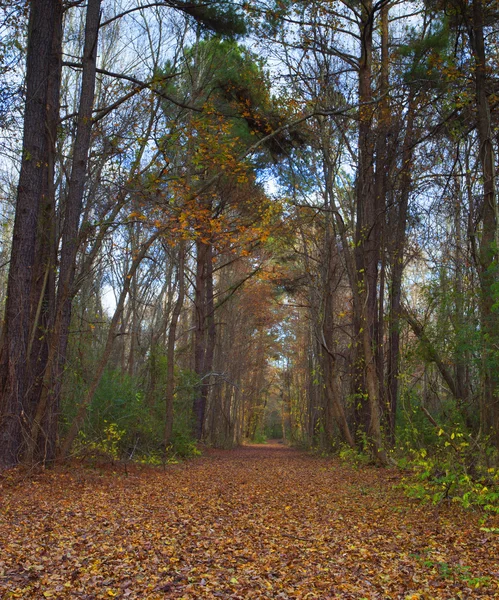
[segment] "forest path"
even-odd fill
[[[0,481],[0,598],[78,598],[89,600],[104,598],[156,599],[173,598],[275,599],[448,598],[499,598],[499,553],[497,533],[481,529],[479,515],[447,507],[427,507],[406,499],[396,485],[401,481],[397,471],[369,468],[355,469],[336,460],[314,457],[276,443],[227,451],[210,451],[204,457],[164,469],[132,468],[126,476],[121,465],[100,471],[80,468],[54,470],[19,481],[19,474],[9,474]]]

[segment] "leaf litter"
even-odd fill
[[[499,574],[498,519],[462,510],[454,505],[426,506],[404,497],[399,487],[400,475],[396,470],[370,467],[354,468],[335,459],[315,457],[276,443],[229,450],[209,450],[204,457],[164,469],[146,467],[123,468],[117,465],[94,469],[74,465],[20,478],[19,472],[6,473],[0,481],[0,598],[16,598],[93,600],[116,598],[128,599],[201,598],[244,599],[432,599],[499,598]]]

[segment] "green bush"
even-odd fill
[[[268,438],[264,431],[260,430],[262,429],[257,429],[251,441],[256,444],[262,444],[266,443]]]
[[[359,449],[355,449],[345,444],[342,444],[339,449],[338,456],[340,460],[353,466],[357,467],[369,464],[372,462],[372,458],[369,454]]]
[[[174,400],[174,415],[172,437],[171,452],[175,455],[183,458],[198,455],[200,455],[193,435],[194,425],[194,420],[192,408],[199,381],[198,377],[193,371],[187,370],[178,370],[176,377],[177,382]]]
[[[499,469],[490,466],[490,458],[492,451],[486,444],[479,445],[471,435],[457,429],[447,431],[441,429],[437,431],[439,441],[430,451],[424,448],[412,450],[410,459],[405,461],[404,466],[409,468],[414,472],[414,476],[405,479],[402,485],[409,496],[435,505],[447,500],[459,504],[464,508],[478,507],[487,512],[499,513]]]
[[[192,407],[197,384],[197,376],[192,372],[179,370],[176,374],[176,391],[174,401],[174,416],[172,442],[166,457],[163,441],[166,408],[164,396],[164,379],[162,372],[158,372],[156,390],[148,390],[147,398],[140,377],[132,377],[117,370],[109,369],[104,373],[93,400],[88,410],[86,419],[78,437],[76,451],[85,453],[98,452],[112,459],[136,460],[153,464],[159,464],[174,457],[187,457],[199,454],[193,435]],[[77,392],[63,404],[64,423],[70,424],[76,412],[78,401],[84,396],[84,387],[82,383],[80,387],[74,385],[73,390]],[[156,357],[154,365],[163,372],[166,368],[166,364],[161,357]]]

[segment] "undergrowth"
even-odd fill
[[[402,486],[408,496],[436,505],[445,501],[458,504],[464,508],[478,508],[490,513],[499,513],[499,468],[492,466],[488,459],[493,452],[486,449],[474,447],[474,441],[471,435],[460,432],[453,432],[434,448],[411,449],[407,457],[399,461],[399,465],[412,471],[411,476],[405,478]]]

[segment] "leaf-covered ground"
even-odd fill
[[[497,520],[480,521],[480,514],[466,513],[452,506],[427,507],[403,497],[397,472],[372,468],[356,469],[333,460],[314,457],[277,445],[243,447],[233,451],[213,451],[203,458],[163,469],[135,469],[125,474],[123,466],[98,470],[81,467],[46,472],[36,477],[10,473],[0,481],[0,597],[5,598],[83,598],[127,598],[131,599],[202,598],[360,599],[365,598],[499,598],[499,541]]]

